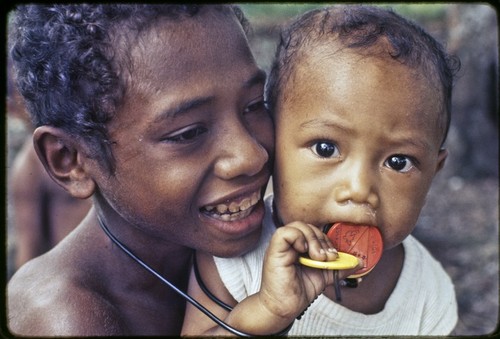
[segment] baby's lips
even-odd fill
[[[332,242],[335,248],[340,252],[352,254],[363,261],[364,267],[353,274],[349,278],[356,278],[368,274],[380,260],[383,250],[383,242],[381,234],[377,227],[373,226],[369,226],[355,225],[343,223],[336,223],[326,231],[327,236]]]

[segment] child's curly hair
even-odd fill
[[[121,103],[127,85],[122,72],[126,66],[120,63],[127,58],[127,46],[117,46],[117,35],[132,34],[124,43],[132,44],[134,35],[152,26],[161,18],[172,20],[195,16],[207,8],[199,5],[82,4],[56,5],[38,5],[19,6],[11,23],[9,40],[11,47],[11,54],[15,64],[17,83],[35,126],[48,125],[58,127],[88,143],[92,147],[93,153],[112,172],[114,168],[114,161],[106,126]],[[213,6],[207,6],[228,15],[234,12],[246,33],[249,26],[241,10],[235,6]]]

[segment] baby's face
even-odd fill
[[[360,56],[349,52],[340,52],[332,56],[312,55],[298,62],[295,74],[291,78],[278,102],[276,110],[276,152],[274,186],[279,217],[285,224],[297,220],[310,223],[319,227],[336,222],[344,222],[377,226],[381,231],[386,249],[396,246],[413,230],[433,177],[443,164],[447,151],[439,151],[443,131],[437,126],[441,105],[441,90],[416,72],[394,60]]]

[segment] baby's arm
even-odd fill
[[[234,307],[231,312],[226,311],[209,299],[200,288],[193,276],[191,277],[189,291],[191,295],[214,313],[225,322],[240,331],[256,335],[272,334],[279,332],[288,326],[324,289],[328,285],[333,284],[333,275],[330,271],[326,271],[305,267],[297,264],[297,260],[300,253],[308,253],[312,259],[324,261],[336,259],[337,254],[329,240],[318,228],[299,222],[295,222],[277,229],[270,242],[264,262],[262,283],[260,291],[248,297],[239,304],[232,298],[219,277],[213,258],[208,259],[203,255],[198,256],[200,269],[203,279],[207,286],[218,298]],[[219,327],[206,316],[188,303],[182,335],[198,335],[202,334],[217,335],[229,335],[227,331]],[[340,279],[349,272],[340,272]]]

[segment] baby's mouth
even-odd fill
[[[224,221],[233,221],[242,219],[250,215],[253,210],[253,207],[260,201],[261,195],[260,191],[258,191],[253,193],[249,196],[244,198],[239,202],[234,201],[228,204],[219,204],[215,206],[209,205],[205,206],[201,208],[201,212],[209,215],[210,217]]]

